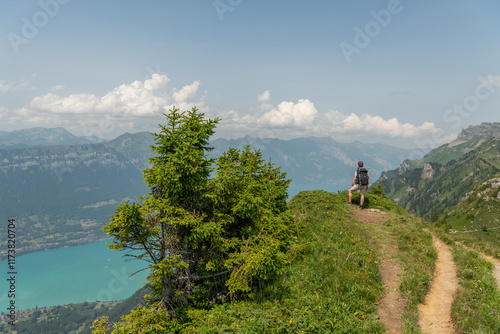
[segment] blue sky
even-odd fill
[[[496,1],[370,1],[152,0],[148,1],[44,0],[3,0],[0,5],[0,131],[9,131],[37,126],[50,127],[62,126],[76,135],[91,135],[111,139],[124,132],[155,131],[164,118],[163,113],[174,105],[184,110],[196,106],[208,116],[222,118],[215,137],[236,138],[246,135],[287,139],[308,136],[329,136],[340,141],[382,142],[409,148],[433,147],[453,139],[462,128],[484,122],[499,122],[500,98],[500,4]]]

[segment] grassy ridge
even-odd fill
[[[394,239],[398,251],[397,255],[402,271],[400,276],[401,284],[399,289],[401,297],[409,300],[402,315],[402,333],[421,333],[418,323],[418,305],[424,302],[427,293],[430,287],[434,271],[437,254],[432,238],[428,223],[423,219],[412,216],[406,211],[388,199],[382,188],[376,185],[367,193],[365,201],[371,207],[379,209],[389,214],[384,227],[372,226],[371,234],[380,241],[385,235]],[[359,194],[355,194],[353,202],[358,203]]]
[[[304,228],[303,232],[297,242],[303,245],[303,250],[281,279],[268,286],[262,288],[261,293],[250,300],[222,304],[209,311],[194,311],[189,316],[194,320],[185,332],[204,333],[282,333],[382,333],[385,327],[378,321],[377,302],[383,293],[383,289],[374,248],[367,235],[357,222],[352,220],[349,208],[345,205],[343,196],[320,191],[309,191],[298,194],[289,204],[294,210],[297,218],[302,220]]]
[[[354,219],[352,208],[346,205],[347,192],[335,194],[322,191],[310,191],[302,192],[293,198],[289,205],[302,229],[294,245],[295,258],[284,274],[272,282],[257,288],[258,292],[243,300],[230,300],[228,296],[221,295],[211,301],[210,309],[187,309],[175,333],[384,333],[386,329],[379,320],[378,306],[384,290],[378,266],[381,262],[383,237],[390,239],[390,245],[398,249],[397,258],[402,270],[399,292],[408,302],[402,316],[403,333],[420,333],[418,322],[418,305],[424,301],[432,279],[436,254],[427,222],[412,216],[389,200],[380,188],[374,187],[366,196],[366,203],[372,208],[377,208],[386,212],[383,216],[386,220],[382,225],[367,224]],[[455,317],[467,317],[462,322],[475,323],[468,318],[477,317],[477,312],[472,315],[466,312],[468,307],[475,308],[469,296],[475,292],[470,286],[464,286],[465,302],[459,302]],[[496,300],[473,298],[479,303],[494,304]],[[359,194],[354,194],[353,203],[359,202]]]
[[[189,311],[190,323],[183,332],[190,333],[382,333],[386,330],[378,315],[378,304],[384,292],[378,265],[380,261],[380,235],[386,232],[394,236],[400,255],[400,260],[403,270],[400,291],[409,301],[403,315],[403,332],[408,333],[419,333],[417,305],[424,300],[432,278],[436,254],[430,233],[422,228],[424,221],[411,216],[392,202],[380,191],[375,190],[365,198],[369,206],[385,210],[390,218],[385,226],[372,227],[352,218],[352,209],[345,204],[347,193],[334,194],[321,191],[306,191],[295,196],[289,204],[303,225],[303,231],[297,241],[303,248],[282,278],[269,285],[259,288],[260,292],[251,299],[233,302],[217,300],[215,307],[210,310]],[[359,195],[354,195],[353,202],[359,201]]]

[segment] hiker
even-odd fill
[[[358,167],[354,174],[354,177],[352,181],[352,185],[349,191],[349,197],[348,204],[352,204],[352,192],[359,190],[361,195],[360,204],[359,208],[363,210],[364,198],[364,193],[368,190],[369,182],[369,174],[366,168],[363,167],[364,165],[362,161],[358,161]]]

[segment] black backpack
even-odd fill
[[[359,168],[359,172],[358,170],[359,176],[359,184],[363,186],[364,186],[368,185],[369,181],[368,172],[366,168]]]

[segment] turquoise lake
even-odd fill
[[[20,310],[84,302],[120,300],[128,298],[146,282],[148,269],[130,277],[135,272],[145,267],[145,261],[131,261],[122,257],[122,252],[109,250],[105,244],[110,240],[72,247],[62,248],[32,253],[16,257],[16,309]],[[9,288],[7,280],[9,278],[6,260],[0,264],[0,271],[3,278],[0,283],[0,307],[5,313],[10,301],[7,295]],[[289,187],[289,199],[301,191],[320,189],[332,192],[347,189],[347,186],[333,185],[298,185]]]
[[[109,240],[89,244],[32,253],[16,257],[16,296],[15,301],[17,310],[23,310],[37,307],[43,307],[83,302],[120,300],[128,298],[146,283],[147,269],[133,276],[129,276],[144,267],[146,262],[136,260],[131,261],[122,257],[122,252],[109,250],[105,244]],[[11,300],[7,295],[8,287],[7,261],[2,261],[0,267],[3,278],[0,285],[0,306],[4,313]]]

